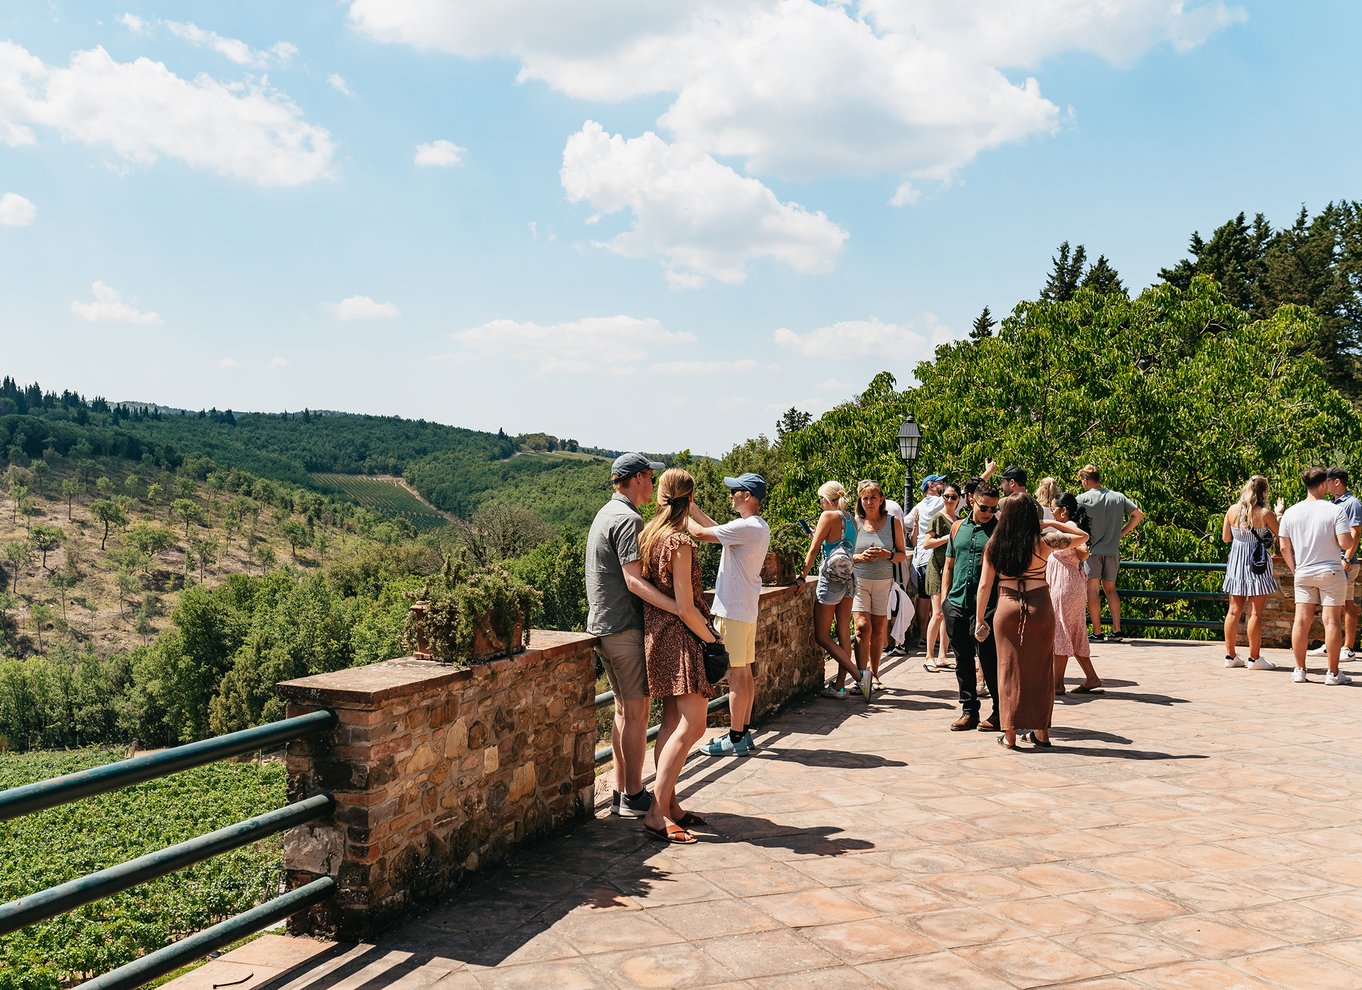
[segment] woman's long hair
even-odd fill
[[[1244,486],[1237,504],[1237,521],[1233,524],[1234,528],[1247,529],[1252,526],[1252,517],[1254,509],[1265,509],[1268,504],[1268,479],[1261,475],[1253,475]]]
[[[846,490],[840,483],[834,480],[826,481],[819,489],[817,493],[820,498],[833,502],[838,511],[846,511]]]
[[[653,517],[643,528],[639,543],[642,575],[647,578],[655,577],[651,570],[652,549],[657,542],[675,532],[686,532],[688,516],[694,490],[694,478],[681,468],[670,468],[663,473],[657,484],[657,509]]]
[[[880,493],[881,499],[880,520],[887,516],[887,508],[881,487],[878,482],[871,480],[861,480],[857,486],[857,495],[855,513],[858,519],[867,520],[867,516],[862,498],[864,493],[872,489]]]
[[[1040,505],[1047,508],[1053,509],[1061,493],[1055,478],[1051,476],[1047,476],[1038,483],[1035,494],[1035,498]]]
[[[1039,504],[1030,494],[1016,493],[1004,498],[997,526],[985,549],[989,561],[1000,575],[1012,578],[1022,575],[1030,565],[1041,532]]]

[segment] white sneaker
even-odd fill
[[[1336,674],[1331,672],[1326,672],[1324,683],[1327,685],[1344,685],[1352,683],[1351,676],[1341,671]]]
[[[1245,660],[1235,655],[1226,655],[1224,663],[1224,668],[1241,668],[1247,665]]]
[[[1327,647],[1323,644],[1316,648],[1308,650],[1306,655],[1310,657],[1323,657],[1327,656]]]
[[[1308,679],[1306,669],[1302,667],[1294,667],[1292,674],[1292,681],[1295,683],[1307,683]]]
[[[1355,651],[1345,647],[1340,650],[1340,658],[1341,662],[1348,662],[1354,660],[1356,656]]]
[[[1273,670],[1277,669],[1277,665],[1273,662],[1265,658],[1260,657],[1249,661],[1248,666],[1250,669],[1263,670]]]

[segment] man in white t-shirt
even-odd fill
[[[1351,556],[1355,543],[1349,521],[1329,499],[1326,470],[1314,466],[1301,474],[1307,493],[1306,499],[1288,508],[1279,521],[1279,535],[1283,559],[1294,578],[1295,611],[1292,632],[1292,647],[1295,663],[1292,680],[1297,683],[1307,682],[1306,651],[1316,606],[1321,605],[1328,661],[1326,685],[1349,684],[1352,678],[1339,671],[1343,613],[1349,597],[1346,558]]]
[[[759,514],[768,491],[765,480],[757,474],[746,473],[736,477],[724,477],[724,484],[729,488],[732,507],[738,518],[720,526],[692,501],[689,531],[697,540],[719,543],[723,546],[712,605],[716,630],[727,648],[730,657],[729,686],[730,732],[712,740],[701,750],[711,756],[733,755],[747,756],[755,747],[749,728],[755,693],[753,667],[761,585],[761,573],[771,538],[769,527]]]
[[[943,492],[947,476],[939,474],[930,474],[921,482],[924,495],[914,506],[904,524],[905,538],[913,548],[912,561],[914,591],[917,595],[916,612],[919,638],[924,637],[931,608],[930,597],[921,593],[925,583],[925,569],[934,551],[924,549],[923,545],[932,521],[944,508]]]

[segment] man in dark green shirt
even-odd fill
[[[986,481],[976,487],[970,516],[956,524],[948,544],[941,585],[946,592],[943,610],[947,624],[949,637],[956,656],[956,671],[962,715],[951,724],[952,731],[978,730],[991,732],[998,731],[996,645],[992,631],[982,643],[975,639],[976,601],[984,548],[996,527],[999,491]],[[992,702],[992,714],[982,723],[979,717],[981,703],[977,688],[976,653]],[[990,618],[996,606],[996,584],[993,599],[988,603],[984,615]]]

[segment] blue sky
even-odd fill
[[[6,3],[0,13],[0,324],[5,372],[55,388],[176,405],[276,411],[306,406],[418,417],[474,428],[549,432],[593,445],[715,453],[764,431],[792,404],[818,414],[888,367],[903,383],[937,342],[963,335],[984,304],[998,316],[1037,292],[1061,239],[1107,255],[1133,289],[1182,256],[1191,230],[1206,232],[1242,209],[1286,226],[1300,207],[1360,197],[1362,81],[1355,70],[1362,6],[1353,2],[1271,3],[864,0],[858,3],[752,0],[431,2],[427,0],[214,4],[50,1]]]

